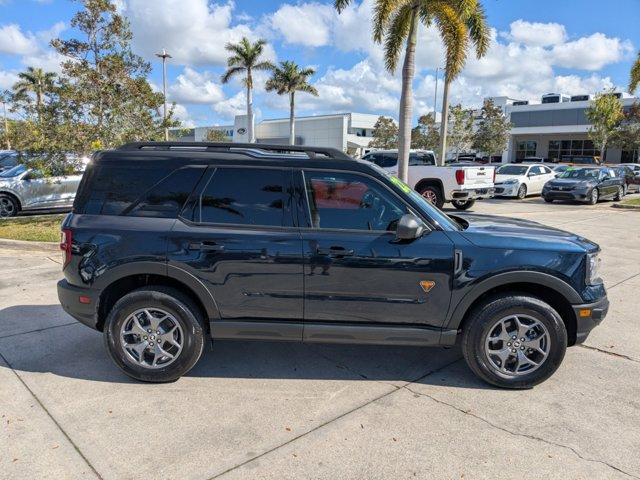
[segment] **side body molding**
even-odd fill
[[[498,274],[481,281],[473,286],[457,303],[444,327],[446,329],[457,329],[470,306],[483,294],[494,288],[515,283],[525,283],[538,285],[552,289],[559,293],[566,298],[568,302],[575,305],[585,303],[578,292],[570,285],[564,281],[552,275],[546,273],[533,271],[514,271]]]

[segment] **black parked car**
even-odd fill
[[[447,216],[395,177],[369,162],[353,160],[337,150],[307,147],[203,143],[136,143],[96,154],[84,174],[73,209],[63,223],[64,279],[57,284],[62,307],[83,324],[104,332],[105,345],[113,360],[127,374],[142,381],[171,382],[188,372],[200,358],[206,338],[432,346],[453,345],[459,340],[467,363],[478,376],[491,384],[512,388],[528,388],[545,380],[560,366],[567,346],[583,342],[592,328],[606,316],[608,305],[605,288],[598,276],[598,246],[582,237],[528,221],[487,216]]]
[[[629,191],[633,189],[638,190],[640,183],[640,177],[636,175],[630,167],[621,165],[611,165],[610,167],[616,174],[616,176],[620,177],[623,181],[624,195],[626,195]]]
[[[601,199],[608,199],[621,200],[624,195],[624,180],[615,173],[610,167],[569,167],[555,179],[548,182],[543,186],[542,196],[547,203],[556,200],[571,200],[585,202],[594,206]]]

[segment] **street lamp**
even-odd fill
[[[434,124],[437,120],[436,116],[437,114],[437,105],[438,85],[438,73],[441,67],[437,67],[435,71],[435,83],[434,104]]]
[[[166,125],[167,113],[167,106],[166,83],[166,62],[167,58],[172,58],[170,54],[169,55],[163,47],[162,52],[156,54],[157,57],[162,58],[163,74],[163,93],[164,101],[163,118]],[[168,141],[169,137],[168,132],[168,128],[165,124],[165,141]]]
[[[0,102],[2,102],[3,107],[4,127],[4,131],[6,147],[9,150],[11,150],[11,145],[9,135],[9,126],[7,116],[6,105],[7,99],[5,94],[0,93]]]

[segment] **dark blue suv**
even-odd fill
[[[459,341],[470,368],[485,381],[501,387],[526,388],[544,381],[560,366],[567,346],[582,342],[608,311],[606,291],[598,275],[598,246],[579,236],[523,220],[470,215],[447,216],[406,185],[369,162],[356,161],[336,150],[305,147],[202,143],[136,143],[96,154],[83,176],[73,210],[63,223],[64,278],[57,286],[63,308],[81,322],[104,333],[106,347],[116,364],[127,374],[142,381],[170,382],[189,372],[201,355],[206,338],[430,346],[450,346]]]

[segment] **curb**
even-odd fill
[[[626,205],[618,203],[617,204],[613,204],[612,207],[615,208],[630,210],[635,210],[640,211],[640,206],[630,205]]]
[[[0,237],[0,248],[5,248],[26,251],[43,251],[48,253],[55,252],[59,252],[59,243],[55,242],[27,241],[6,239]]]

